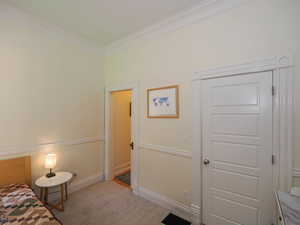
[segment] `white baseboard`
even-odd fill
[[[97,173],[99,174],[95,174],[80,180],[77,183],[75,178],[75,181],[68,185],[68,189],[69,193],[73,193],[89,186],[102,181],[104,180],[104,174],[102,173]],[[58,188],[52,188],[54,189],[49,189],[49,201],[55,201],[59,199],[60,197],[60,193]],[[38,189],[36,188],[35,187],[35,192],[38,193]]]
[[[100,173],[93,175],[86,178],[79,180],[81,181],[76,182],[76,179],[75,182],[70,184],[69,187],[69,193],[72,193],[80,190],[91,185],[99,182],[104,180],[104,175],[103,173]]]
[[[121,174],[129,170],[130,170],[131,166],[131,163],[129,162],[125,162],[127,163],[124,163],[118,166],[114,167],[114,176]]]
[[[184,204],[169,198],[156,192],[154,192],[150,190],[140,186],[134,193],[135,194],[159,205],[163,207],[164,208],[169,209],[172,213],[185,219],[189,221],[191,221],[191,211],[190,207]]]
[[[198,225],[202,224],[201,221],[201,210],[200,206],[193,204],[191,204],[191,221],[193,225]]]

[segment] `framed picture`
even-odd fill
[[[175,86],[170,86],[158,88],[148,89],[147,92],[147,110],[148,118],[179,118],[179,89],[177,85],[173,85]]]

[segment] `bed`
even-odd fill
[[[34,193],[31,188],[31,158],[28,156],[19,158],[4,160],[0,160],[0,224],[3,225],[62,225],[49,210],[44,205],[37,197]]]

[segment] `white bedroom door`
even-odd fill
[[[262,72],[259,73],[203,80],[202,85],[202,91],[203,153],[203,223],[207,225],[272,225],[273,204],[272,191],[272,72]]]

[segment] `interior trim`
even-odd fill
[[[113,169],[115,170],[122,169],[129,167],[130,167],[130,163],[132,162],[129,161],[124,163],[123,163],[114,167]]]
[[[196,224],[200,224],[200,220],[199,219],[201,215],[201,207],[199,205],[191,204],[191,221],[192,221]]]
[[[193,81],[200,80],[212,79],[217,78],[228,76],[232,76],[239,75],[246,73],[252,73],[272,70],[291,67],[293,64],[293,60],[292,56],[282,56],[278,57],[277,56],[273,57],[265,58],[261,59],[257,59],[250,61],[245,62],[238,64],[226,66],[218,67],[213,69],[201,70],[194,73]]]
[[[293,177],[300,177],[300,168],[294,168],[293,171]]]
[[[189,206],[177,201],[170,198],[157,192],[151,190],[144,187],[140,186],[139,191],[133,193],[139,196],[157,204],[169,210],[176,215],[190,221],[191,215],[191,209]]]
[[[124,173],[129,170],[130,170],[131,166],[131,161],[128,162],[124,163],[123,163],[119,165],[114,167],[113,170],[113,175],[116,176],[120,175]]]
[[[117,85],[109,86],[105,88],[105,145],[104,158],[102,161],[102,163],[104,159],[104,169],[105,180],[112,180],[113,178],[112,158],[111,145],[111,129],[110,124],[111,118],[110,120],[111,108],[111,96],[112,92],[117,91],[128,90],[132,90],[132,115],[131,119],[132,135],[132,140],[134,144],[134,149],[131,155],[131,186],[134,191],[138,191],[139,185],[139,132],[139,88],[139,82],[133,82],[131,83],[124,83]]]
[[[171,32],[177,30],[186,26],[192,24],[221,13],[225,11],[240,5],[240,4],[249,0],[202,0],[199,4],[191,9],[185,11],[177,14],[175,16],[168,18],[161,22],[155,24],[139,31],[129,35],[126,37],[111,43],[106,46],[106,52],[109,54],[111,50],[117,49],[126,46],[126,43],[138,39],[145,37],[153,36],[167,32]]]
[[[33,153],[37,152],[42,151],[50,147],[59,146],[68,146],[84,144],[89,143],[104,142],[104,137],[100,136],[97,136],[93,137],[86,137],[75,139],[57,141],[47,142],[42,143],[38,144],[34,144],[25,146],[9,145],[4,145],[0,146],[0,149],[2,149],[1,153],[0,151],[0,156],[7,156],[5,157],[16,155],[29,153]]]
[[[273,189],[285,191],[289,191],[292,185],[293,168],[292,167],[294,144],[294,85],[293,62],[291,56],[276,56],[274,57],[259,59],[244,63],[194,72],[196,73],[192,83],[193,95],[193,135],[192,166],[192,204],[201,206],[202,199],[201,195],[202,183],[201,172],[202,158],[202,152],[201,139],[202,135],[201,124],[201,102],[198,100],[201,99],[201,90],[202,80],[223,77],[247,74],[251,73],[267,71],[273,71],[273,85],[275,89],[275,93],[273,99],[273,153],[275,157],[275,163],[273,166]],[[193,218],[193,223],[200,223],[202,218],[202,208],[199,215]]]
[[[100,173],[94,174],[84,178],[77,181],[75,180],[70,186],[70,191],[68,192],[72,193],[78,191],[91,185],[95,184],[99,182],[104,181],[104,176],[103,172],[98,172]]]
[[[96,184],[102,181],[104,181],[104,173],[100,172],[99,173],[93,174],[77,181],[77,178],[72,182],[69,184],[69,194],[73,193],[85,188],[94,184]],[[51,201],[55,201],[60,199],[60,193],[58,192],[54,192],[49,195],[49,200]],[[34,185],[34,189],[36,193],[39,193],[39,189],[38,187]]]
[[[141,143],[140,148],[147,150],[150,150],[157,151],[165,153],[179,156],[183,157],[190,158],[192,157],[192,153],[191,151],[179,149],[175,147],[164,146],[160,145],[148,144],[142,144]]]

